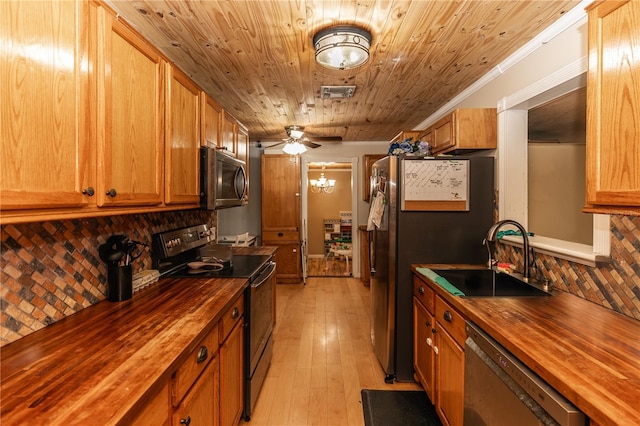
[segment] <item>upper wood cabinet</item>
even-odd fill
[[[84,207],[94,200],[83,192],[91,183],[92,166],[91,145],[88,125],[90,112],[88,94],[89,77],[87,68],[89,40],[88,32],[89,6],[87,2],[53,1],[27,1],[0,1],[0,37],[4,40],[0,58],[0,108],[3,117],[0,121],[0,195],[2,211],[21,209],[45,209],[65,207]]]
[[[196,207],[200,205],[199,191],[199,174],[200,170],[199,157],[200,135],[200,96],[201,90],[181,71],[172,65],[167,64],[167,84],[166,117],[165,166],[165,204],[191,204]]]
[[[221,124],[221,130],[219,144],[218,143],[219,148],[226,150],[227,154],[236,155],[235,149],[236,149],[237,120],[232,116],[226,112],[223,111],[222,115]]]
[[[391,143],[400,143],[406,139],[411,137],[414,142],[418,137],[420,133],[421,132],[415,131],[402,131],[396,135],[390,142]]]
[[[159,52],[151,47],[147,42],[100,6],[97,10],[98,18],[98,39],[100,43],[97,49],[96,68],[97,117],[97,206],[124,206],[157,205],[162,203],[164,145],[163,118],[164,86],[164,62]]]
[[[201,146],[207,146],[213,148],[218,147],[221,135],[221,121],[223,110],[221,106],[212,98],[203,91],[201,94]]]
[[[419,139],[430,142],[433,154],[456,153],[461,153],[484,149],[495,149],[497,145],[497,110],[493,108],[484,108],[480,109],[457,109],[439,120],[423,132]]]
[[[587,92],[586,203],[585,212],[640,215],[640,32],[640,1],[605,1],[594,3],[588,10],[588,71]]]

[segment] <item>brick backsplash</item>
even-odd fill
[[[1,311],[0,347],[5,345],[100,301],[105,299],[107,278],[106,265],[98,256],[98,247],[112,234],[126,234],[129,238],[150,244],[152,233],[203,223],[215,226],[216,222],[215,212],[190,210],[184,211],[128,215],[0,226],[0,295]],[[151,267],[150,247],[133,264],[134,273]]]
[[[587,266],[540,253],[535,253],[535,262],[536,272],[551,280],[558,289],[571,293],[595,303],[630,317],[640,320],[640,217],[624,216],[611,216],[611,253],[610,262],[594,267]],[[522,250],[513,246],[498,244],[496,257],[502,261],[508,261],[515,264],[520,271],[523,265]]]

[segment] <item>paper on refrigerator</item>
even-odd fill
[[[370,231],[375,229],[374,226],[378,228],[380,227],[384,210],[384,193],[380,192],[377,192],[374,199],[373,199],[369,214],[367,226],[367,230]]]

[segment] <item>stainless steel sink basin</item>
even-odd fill
[[[526,282],[518,277],[511,274],[500,272],[490,269],[432,269],[435,273],[444,278],[451,284],[464,293],[464,297],[525,297],[548,296],[552,295],[551,291],[545,291],[542,285],[535,282]]]

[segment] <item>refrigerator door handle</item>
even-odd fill
[[[373,231],[368,231],[369,249],[369,256],[370,274],[371,276],[375,276],[375,259],[376,261],[375,252],[375,242],[374,233],[375,231],[371,230]]]

